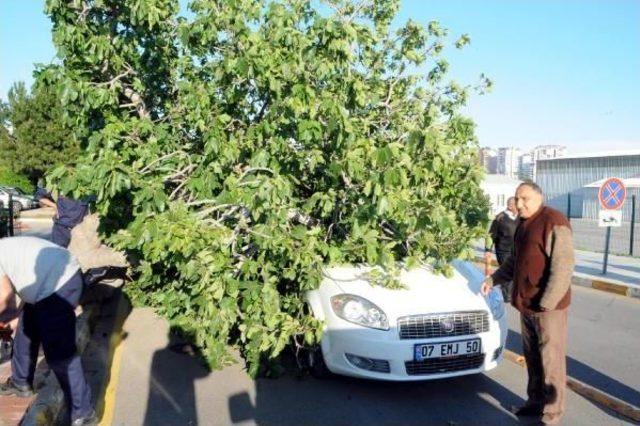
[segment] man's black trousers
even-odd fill
[[[501,284],[502,291],[505,302],[511,302],[511,294],[513,285],[513,281],[507,283]],[[511,252],[496,251],[496,258],[499,265],[501,265],[507,260],[510,255],[511,257]]]
[[[91,393],[84,376],[80,359],[76,347],[76,318],[74,310],[77,305],[83,290],[82,275],[78,272],[61,288],[50,296],[34,304],[25,304],[20,316],[15,338],[12,360],[12,380],[19,385],[32,385],[36,366],[39,347],[42,345],[47,364],[55,374],[65,395],[66,400],[71,410],[71,419],[87,416],[92,412]]]

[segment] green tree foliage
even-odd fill
[[[59,168],[50,177],[60,181],[61,190],[77,194],[95,193],[112,240],[139,257],[138,278],[130,292],[139,300],[153,306],[196,341],[214,369],[231,361],[227,344],[239,346],[254,376],[262,359],[276,356],[290,342],[313,344],[321,337],[321,328],[305,308],[303,293],[318,286],[326,264],[366,262],[378,266],[391,278],[401,259],[409,265],[432,261],[446,274],[449,260],[465,254],[469,241],[483,233],[488,207],[480,189],[473,122],[458,113],[469,88],[444,80],[448,65],[441,55],[448,34],[435,21],[426,27],[411,21],[394,30],[391,23],[398,9],[398,1],[329,2],[331,13],[314,9],[311,1],[193,0],[189,18],[179,17],[177,0],[80,1],[47,0],[47,10],[54,24],[54,40],[63,63],[44,72],[42,78],[60,79],[68,123],[73,126],[85,152],[75,168]],[[470,41],[465,35],[456,42],[459,48]],[[382,279],[381,285],[393,284],[393,279]]]
[[[1,166],[0,167],[0,186],[5,186],[19,188],[27,193],[31,194],[35,191],[35,187],[29,180],[26,176],[18,174]]]
[[[20,82],[13,85],[8,92],[8,102],[0,106],[0,164],[3,168],[28,177],[32,183],[43,177],[46,172],[61,164],[73,164],[79,153],[77,143],[73,133],[64,128],[62,117],[62,108],[55,85],[41,83],[32,87],[32,93],[29,93],[24,84]]]

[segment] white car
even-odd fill
[[[9,207],[10,194],[13,205],[13,210],[16,212],[20,212],[22,210],[37,208],[39,204],[33,197],[25,193],[18,188],[8,187],[0,187],[0,207],[5,208]]]
[[[508,330],[505,305],[500,289],[494,288],[486,298],[478,292],[483,278],[482,273],[469,262],[453,261],[454,275],[449,279],[424,267],[403,271],[400,278],[406,289],[389,289],[371,284],[367,277],[367,267],[336,267],[324,269],[324,278],[319,288],[307,293],[307,299],[315,317],[324,321],[325,327],[320,350],[310,353],[311,371],[325,368],[336,374],[362,378],[398,381],[430,380],[479,373],[495,368],[501,360]]]

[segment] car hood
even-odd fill
[[[441,312],[449,312],[471,310],[489,310],[486,300],[479,291],[483,276],[481,272],[470,263],[456,260],[452,264],[454,271],[453,276],[449,278],[433,272],[430,267],[421,267],[402,271],[399,278],[405,289],[390,289],[371,284],[367,274],[372,268],[364,266],[334,267],[324,269],[325,277],[338,287],[341,292],[353,294],[363,297],[372,302],[382,309],[391,320],[402,316]]]

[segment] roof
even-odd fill
[[[483,180],[483,183],[492,184],[518,184],[522,183],[522,180],[514,179],[506,175],[494,174],[486,174]]]
[[[592,158],[609,157],[632,156],[640,156],[640,149],[635,149],[631,150],[609,151],[578,154],[560,157],[549,159],[539,159],[538,162],[547,161],[554,161],[571,159]]]
[[[623,183],[626,188],[640,188],[640,175],[639,177],[627,178],[622,178],[620,179]],[[597,188],[601,187],[604,181],[609,178],[604,178],[586,185],[583,187],[593,188]]]

